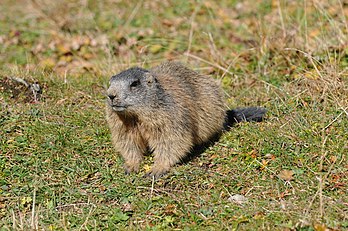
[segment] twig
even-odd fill
[[[153,193],[154,189],[154,185],[155,179],[153,175],[152,180],[151,190],[150,197],[152,198]]]
[[[320,177],[318,178],[319,184],[319,206],[320,216],[322,219],[323,215],[323,192],[322,194],[323,188],[323,181],[322,177]]]
[[[34,188],[33,194],[32,207],[31,222],[31,226],[33,230],[36,230],[37,227],[36,226],[34,223],[35,219],[35,211],[36,195],[36,188]]]
[[[192,54],[185,53],[186,56],[196,59],[210,65],[219,69],[226,72],[227,73],[231,74],[233,76],[235,75],[227,69],[217,64],[215,64],[211,62],[197,56]]]
[[[309,211],[313,204],[316,198],[320,193],[322,194],[322,186],[324,183],[326,179],[331,173],[333,167],[336,162],[337,161],[333,161],[333,162],[330,166],[328,170],[328,171],[324,177],[321,177],[317,178],[319,181],[319,187],[309,204],[306,210],[305,211],[305,216],[307,216],[309,212]],[[322,200],[318,203],[323,203],[322,198],[322,195],[320,195],[321,199],[318,200]],[[322,208],[323,204],[320,204],[320,208]],[[320,211],[322,215],[323,212],[324,211]]]
[[[347,111],[348,107],[344,108],[341,106],[340,106],[343,111],[344,111],[347,116],[348,116],[348,112]]]
[[[342,4],[341,0],[338,0],[340,6],[341,12],[341,14],[343,18],[346,29],[347,32],[348,30],[348,25],[346,17],[346,14],[343,8],[343,4]]]
[[[281,8],[281,4],[280,0],[278,0],[278,11],[280,18],[280,20],[282,28],[283,34],[283,38],[286,38],[286,31],[285,27],[284,20]]]
[[[307,51],[309,46],[308,43],[308,32],[307,17],[307,3],[308,2],[304,1],[304,20],[305,36],[305,47]]]
[[[188,47],[186,53],[189,54],[191,49],[193,36],[194,26],[194,21],[197,13],[200,8],[200,5],[196,7],[195,10],[192,15],[190,20],[190,24],[189,39]],[[188,59],[188,56],[187,57]]]
[[[262,166],[267,170],[279,179],[284,182],[285,185],[287,182],[289,183],[289,182],[283,179],[277,174],[266,166],[263,166],[263,164],[259,161],[256,159],[253,160]],[[292,186],[290,183],[289,185],[292,187]]]
[[[77,208],[75,207],[84,206],[90,206],[90,205],[94,207],[96,207],[96,205],[92,203],[88,203],[90,202],[86,203],[77,203],[65,205],[56,206],[55,209],[58,210],[65,208],[72,207]]]
[[[31,86],[27,83],[29,82],[27,82],[23,79],[18,77],[10,77],[11,80],[15,81],[24,85],[28,88]]]
[[[176,197],[175,195],[164,190],[158,189],[154,189],[152,186],[151,188],[142,186],[138,186],[137,189],[144,189],[149,190],[149,189],[154,191],[152,192],[163,193],[164,193],[171,197],[176,198]]]
[[[325,126],[322,130],[325,130],[329,127],[336,121],[337,121],[337,120],[343,113],[342,111],[337,117],[332,120],[329,124]]]
[[[139,1],[136,5],[132,11],[130,15],[127,19],[127,20],[123,26],[123,28],[125,28],[129,27],[129,25],[136,15],[140,8],[143,2],[144,1]]]
[[[82,225],[81,226],[79,230],[82,230],[84,226],[86,226],[87,223],[90,217],[93,210],[93,207],[91,207],[88,214],[86,219]]]
[[[15,214],[13,210],[11,210],[12,216],[12,224],[13,230],[16,230],[16,218]]]
[[[49,21],[53,23],[53,25],[58,26],[56,27],[61,28],[61,25],[62,23],[58,21],[58,20],[53,17],[52,17],[43,10],[39,3],[35,0],[31,0],[30,2],[31,2],[32,7],[36,9],[39,13],[40,14]]]
[[[308,58],[313,59],[317,62],[319,62],[319,60],[318,60],[308,53],[299,49],[293,48],[284,48],[284,50],[291,51],[296,51],[305,55],[305,57],[310,57]]]

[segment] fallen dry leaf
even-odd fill
[[[45,58],[47,59],[43,59],[40,63],[40,66],[46,69],[52,69],[55,65],[56,64],[56,60],[53,58]]]
[[[67,54],[71,52],[71,50],[69,46],[70,45],[64,44],[58,44],[56,48],[59,54],[63,55]]]
[[[314,230],[317,231],[330,231],[330,229],[326,227],[326,225],[325,224],[321,224],[317,223],[318,224],[314,224]]]
[[[289,181],[293,179],[293,174],[295,173],[291,170],[283,170],[278,174],[278,178],[279,177],[284,180],[287,181]]]
[[[146,172],[149,171],[150,171],[151,167],[150,165],[146,164],[143,166],[143,168]]]
[[[233,195],[228,198],[228,201],[238,204],[243,204],[248,202],[248,198],[243,195],[237,194]]]

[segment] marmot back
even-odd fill
[[[225,119],[225,109],[222,90],[214,79],[191,70],[179,63],[173,62],[166,62],[150,70],[153,73],[158,77],[158,80],[165,92],[171,95],[175,99],[176,107],[176,115],[181,110],[188,110],[186,118],[191,120],[191,126],[186,128],[191,130],[194,144],[205,142],[214,135],[222,130]]]
[[[166,62],[149,70],[136,67],[126,70],[112,77],[110,81],[110,86],[107,92],[108,96],[107,103],[107,119],[112,135],[112,143],[125,160],[125,173],[137,172],[145,152],[150,149],[154,154],[154,164],[148,175],[158,177],[169,171],[170,167],[179,162],[191,151],[193,146],[207,141],[222,130],[227,117],[224,105],[223,94],[217,82],[213,79],[189,69],[177,62]],[[249,110],[244,108],[243,114]],[[264,112],[257,116],[261,118]]]

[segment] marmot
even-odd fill
[[[212,137],[222,131],[228,119],[240,120],[260,120],[265,112],[263,108],[247,108],[231,111],[229,117],[224,104],[223,92],[215,80],[192,70],[177,62],[165,62],[149,70],[137,67],[130,68],[110,78],[110,86],[107,91],[107,101],[106,118],[112,134],[112,141],[115,148],[123,157],[125,161],[125,173],[138,172],[140,164],[143,158],[143,154],[149,151],[154,153],[154,164],[148,175],[157,178],[168,172],[171,167],[185,158],[194,146],[206,142]]]

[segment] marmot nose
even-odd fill
[[[111,101],[117,96],[114,95],[108,95],[108,96]]]

